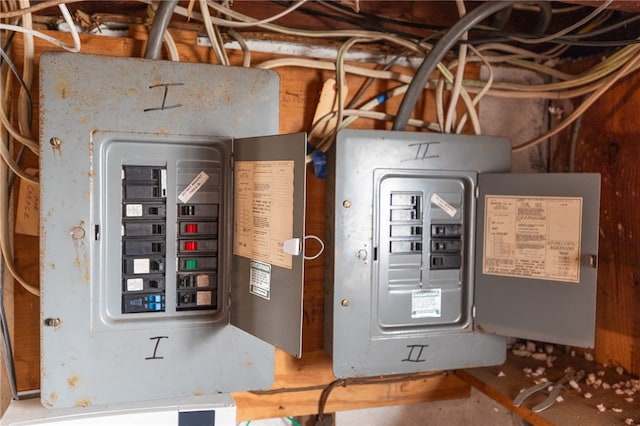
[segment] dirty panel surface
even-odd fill
[[[119,191],[104,192],[99,185],[105,175],[121,174],[122,166],[101,161],[105,154],[95,135],[109,133],[149,135],[149,139],[181,140],[168,135],[195,135],[244,137],[278,133],[278,77],[272,72],[160,61],[63,54],[46,54],[41,57],[41,165],[42,197],[41,204],[42,350],[41,377],[42,403],[48,407],[69,407],[208,394],[266,387],[273,381],[274,351],[272,347],[233,327],[224,325],[205,313],[184,317],[159,315],[141,320],[129,320],[113,313],[106,300],[107,288],[123,285],[121,281],[101,283],[104,268],[120,269],[121,265],[105,265],[102,252],[116,250],[120,226],[100,226],[109,205],[122,209]],[[136,158],[126,160],[145,164],[152,160],[175,164],[174,151],[163,151],[151,141],[131,154]],[[105,204],[97,203],[101,194]]]

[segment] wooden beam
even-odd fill
[[[332,374],[331,359],[323,352],[305,353],[302,359],[296,359],[281,351],[277,351],[276,358],[277,371],[274,384],[269,390],[261,391],[233,393],[238,408],[237,421],[272,417],[312,415],[318,413],[323,391],[331,390],[322,409],[324,413],[373,407],[416,403],[448,399],[467,398],[471,392],[468,385],[453,374],[437,373],[433,375],[417,374],[412,377],[400,376],[379,377],[338,381]]]

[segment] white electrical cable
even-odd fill
[[[456,108],[462,85],[466,65],[468,45],[466,44],[461,44],[459,48],[458,60],[458,64],[453,87],[451,93],[451,95],[443,129],[445,133],[450,133],[456,116]],[[463,0],[456,0],[456,4],[458,9],[459,17],[463,18],[466,13],[466,9]],[[468,39],[468,32],[465,32],[460,38],[464,41]]]
[[[494,71],[492,66],[481,53],[476,50],[473,46],[469,46],[470,50],[480,58],[483,62],[488,71],[489,75],[486,84],[480,91],[473,99],[472,104],[475,106],[477,106],[481,99],[485,96],[492,86],[494,81]],[[456,129],[456,133],[459,134],[461,133],[466,123],[468,117],[468,113],[466,111],[461,118]]]
[[[623,67],[613,75],[609,76],[605,82],[595,91],[579,106],[558,125],[536,138],[532,140],[512,148],[512,152],[520,152],[538,144],[557,134],[571,124],[579,117],[603,94],[615,83],[637,65],[640,61],[640,52]]]
[[[303,255],[304,260],[313,260],[318,258],[324,252],[325,246],[323,240],[318,237],[314,235],[306,235],[304,238],[305,243],[307,239],[312,239],[317,241],[320,245],[321,246],[317,254],[316,254],[312,256],[307,256]]]
[[[180,62],[180,57],[179,52],[174,40],[169,31],[165,31],[163,35],[163,40],[167,47],[169,53],[169,57],[171,61]]]
[[[229,60],[224,49],[221,37],[216,27],[214,26],[212,18],[210,15],[207,0],[200,0],[201,15],[203,20],[208,37],[219,64],[224,65],[229,65]]]
[[[538,38],[524,38],[513,36],[508,37],[514,40],[528,44],[536,44],[548,42],[553,40],[564,35],[585,24],[605,10],[615,0],[605,0],[595,9],[588,15],[584,18],[573,24],[553,34]]]
[[[221,26],[232,28],[245,28],[254,26],[259,25],[267,24],[283,17],[299,8],[310,0],[297,0],[292,6],[281,12],[273,16],[261,20],[257,20],[250,22],[246,22],[232,21],[224,19],[213,17],[211,19],[214,24]],[[221,10],[223,8],[229,10],[231,9],[221,6]],[[214,2],[209,2],[210,4]]]
[[[28,147],[35,155],[39,155],[39,146],[37,142],[29,137],[25,136],[16,129],[13,126],[6,115],[4,108],[0,108],[0,121],[4,127],[13,138],[20,143]]]
[[[74,43],[72,46],[46,34],[20,26],[0,23],[0,30],[4,30],[18,32],[39,38],[64,49],[71,52],[79,52],[81,47],[78,33],[75,25],[71,25],[71,32]],[[73,22],[68,10],[64,4],[61,4],[60,7],[63,12],[63,16]]]
[[[24,50],[22,80],[25,84],[19,89],[18,104],[18,114],[17,123],[20,130],[25,136],[30,137],[32,133],[30,128],[31,124],[29,118],[30,115],[27,90],[31,90],[33,78],[33,66],[35,47],[33,36],[30,34],[25,34],[23,38],[23,46]],[[22,18],[22,25],[28,29],[32,29],[32,18],[31,14],[25,14]],[[21,8],[30,7],[29,0],[18,0]]]

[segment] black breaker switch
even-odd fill
[[[165,275],[166,259],[166,167],[124,165],[122,171],[122,252],[123,256],[122,271],[122,313],[149,313],[165,311],[165,291],[166,279]]]
[[[459,269],[462,267],[462,224],[431,224],[430,259],[430,270]]]

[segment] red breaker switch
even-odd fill
[[[185,251],[196,251],[197,249],[197,242],[195,241],[186,241],[184,247]]]
[[[193,234],[198,232],[198,225],[193,223],[189,223],[185,225],[185,233]]]

